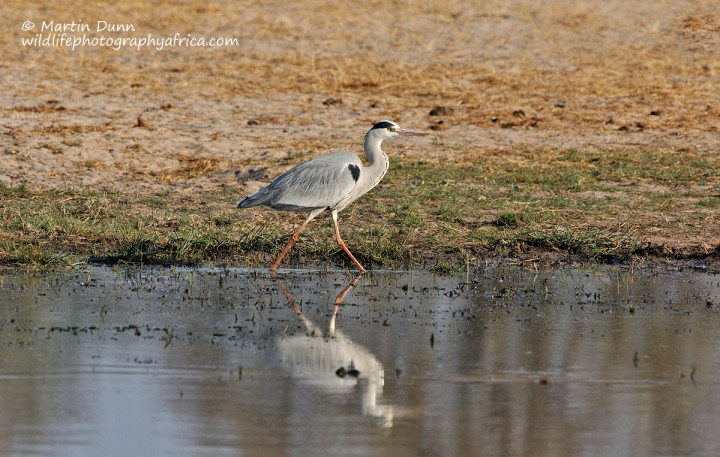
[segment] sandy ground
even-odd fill
[[[167,189],[189,192],[226,190],[240,197],[298,158],[336,149],[360,150],[362,135],[375,120],[390,118],[408,127],[435,129],[438,139],[393,146],[394,155],[441,161],[479,161],[486,154],[510,153],[520,147],[590,148],[600,150],[667,149],[716,158],[720,146],[720,6],[715,0],[679,1],[503,1],[415,0],[346,2],[305,0],[289,6],[280,1],[160,2],[129,1],[120,6],[101,1],[77,6],[72,2],[24,2],[8,0],[0,8],[2,60],[0,64],[0,150],[0,182],[44,188],[107,187],[126,192],[153,192]],[[88,25],[89,31],[65,31],[67,37],[108,38],[218,37],[238,39],[236,45],[213,47],[186,46],[134,48],[131,42],[118,49],[83,44],[77,48],[23,45],[22,39],[62,35],[49,29],[72,23]],[[133,26],[129,31],[96,30],[98,21]],[[717,231],[698,241],[717,245]],[[446,108],[438,116],[429,114],[437,106]],[[696,184],[717,188],[718,181]]]

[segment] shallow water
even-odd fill
[[[419,272],[373,272],[360,278],[334,314],[334,300],[354,279],[342,272],[285,271],[276,277],[248,270],[122,269],[94,267],[39,276],[0,276],[0,455],[397,455],[555,455],[560,456],[655,455],[720,456],[720,318],[720,276],[697,272],[664,272],[603,268],[527,271],[517,266],[482,270],[466,284],[463,277],[441,277]]]

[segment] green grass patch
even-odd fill
[[[467,150],[458,162],[393,161],[389,174],[379,186],[340,215],[343,237],[361,263],[385,267],[429,265],[444,269],[453,264],[465,269],[467,259],[490,252],[506,253],[527,248],[566,252],[598,260],[635,254],[648,245],[645,232],[685,241],[690,236],[676,220],[690,221],[695,233],[712,232],[720,204],[716,187],[720,181],[716,157],[698,157],[674,151],[604,152],[540,150],[473,157]],[[277,256],[302,217],[265,209],[237,210],[234,204],[242,195],[213,192],[188,197],[169,192],[136,196],[108,191],[36,191],[23,186],[0,186],[0,264],[42,268],[88,261],[170,264],[197,264],[223,262],[238,265],[267,265]],[[322,215],[311,224],[291,252],[286,264],[329,259],[349,265],[335,242],[330,216]]]

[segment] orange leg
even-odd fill
[[[298,239],[301,233],[310,221],[323,210],[317,210],[310,213],[308,217],[293,234],[290,240],[278,258],[270,269],[270,271],[276,271],[281,262],[285,256],[290,250],[291,248]]]
[[[335,228],[335,232],[337,241],[340,246],[352,261],[356,265],[362,274],[367,271],[365,269],[353,255],[345,244],[340,235],[337,212],[338,211],[334,210],[331,212]]]

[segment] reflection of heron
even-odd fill
[[[382,121],[375,124],[364,137],[364,152],[369,165],[365,167],[358,156],[349,152],[335,152],[320,156],[296,166],[275,179],[272,183],[240,201],[237,207],[269,206],[276,210],[306,212],[308,217],[293,234],[290,240],[270,270],[275,271],[303,230],[310,221],[325,210],[330,210],[334,222],[336,239],[342,249],[361,272],[366,271],[346,246],[340,235],[338,221],[338,213],[358,198],[376,186],[384,176],[389,166],[388,156],[381,150],[381,144],[385,139],[418,135],[426,135],[426,133],[402,129],[396,123],[389,121]]]
[[[339,307],[346,295],[361,280],[361,275],[357,275],[336,297],[327,334],[306,317],[296,305],[294,299],[285,286],[280,282],[280,287],[297,315],[306,327],[307,333],[303,335],[298,335],[279,337],[277,343],[279,353],[282,363],[290,369],[293,377],[299,378],[312,384],[325,391],[339,393],[350,392],[357,384],[359,379],[367,379],[367,385],[361,396],[362,414],[377,418],[385,427],[391,427],[393,419],[393,406],[378,404],[378,399],[382,394],[384,382],[384,370],[382,364],[366,349],[354,342],[334,327]]]

